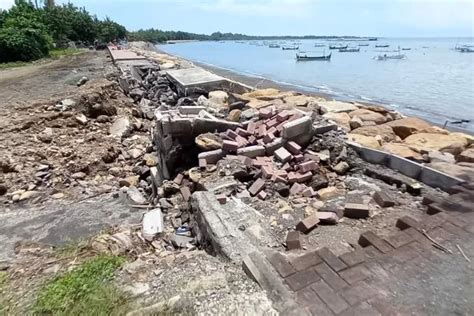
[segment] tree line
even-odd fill
[[[0,62],[23,61],[35,60],[47,56],[53,48],[65,48],[70,41],[81,43],[85,46],[89,46],[97,42],[107,42],[126,38],[127,32],[125,27],[108,18],[101,20],[91,14],[84,8],[79,8],[70,3],[56,6],[53,0],[46,0],[43,5],[34,4],[30,1],[24,0],[15,0],[15,4],[8,10],[0,10]]]

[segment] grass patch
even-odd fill
[[[0,63],[0,70],[20,67],[40,62],[47,61],[50,59],[55,59],[59,58],[63,56],[71,56],[80,54],[84,51],[83,50],[71,48],[68,48],[64,49],[54,49],[49,52],[49,57],[43,58],[35,61],[25,62],[22,61],[5,63]]]
[[[27,62],[11,62],[7,63],[0,63],[0,70],[5,69],[15,68],[27,65],[30,64]]]
[[[80,254],[83,250],[89,246],[89,242],[88,241],[83,239],[82,239],[71,241],[57,248],[56,251],[57,255],[61,258],[65,258],[74,257]]]
[[[68,48],[64,49],[54,49],[49,52],[49,56],[52,58],[58,58],[62,56],[70,56],[80,54],[82,51],[78,49],[72,48]]]
[[[3,271],[0,271],[0,315],[7,315],[7,302],[5,297],[5,293],[8,281],[8,277],[7,272]]]
[[[38,293],[37,300],[33,308],[33,313],[38,314],[71,315],[109,315],[117,312],[127,301],[126,296],[118,289],[110,283],[116,269],[120,267],[125,260],[124,258],[116,256],[101,255],[84,262],[78,267],[71,271],[57,277],[48,282],[41,287]]]

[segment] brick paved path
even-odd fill
[[[401,230],[396,234],[384,239],[369,231],[361,235],[359,241],[361,248],[337,257],[329,249],[325,248],[310,252],[295,258],[291,258],[277,252],[267,252],[264,261],[271,264],[271,268],[260,273],[267,274],[265,279],[278,278],[286,289],[277,288],[276,282],[262,282],[267,291],[274,294],[273,300],[295,300],[295,304],[281,311],[285,314],[344,315],[474,315],[474,192],[460,187],[448,200],[438,201],[425,198],[428,212],[423,220],[418,222],[410,217],[404,217],[398,220],[397,227]],[[444,251],[435,247],[423,232],[449,250]],[[456,245],[459,245],[465,254],[472,262],[465,259]],[[253,275],[257,280],[263,277]]]

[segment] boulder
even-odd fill
[[[474,163],[474,148],[472,147],[465,150],[459,154],[456,158],[458,162],[463,162]]]
[[[358,117],[354,117],[350,119],[349,124],[351,129],[356,129],[360,127],[364,126],[364,122]]]
[[[132,186],[128,188],[126,192],[128,197],[131,201],[133,203],[139,205],[147,204],[147,200],[146,199],[143,195],[135,186]]]
[[[358,109],[358,107],[351,103],[344,102],[338,101],[322,101],[318,103],[321,109],[324,113],[334,112],[338,113],[343,112],[350,112],[354,111]]]
[[[219,149],[222,147],[222,139],[214,134],[210,133],[204,133],[206,134],[201,134],[196,137],[195,140],[196,145],[202,150],[205,151],[209,151]]]
[[[454,155],[453,155],[449,153],[445,153],[437,151],[430,151],[428,154],[428,158],[430,162],[445,162],[453,164],[456,163],[456,159],[455,159]]]
[[[144,162],[146,166],[152,167],[157,165],[158,163],[158,157],[156,154],[152,153],[146,153],[143,157],[143,162]]]
[[[126,187],[137,186],[139,181],[139,176],[130,176],[119,180],[119,183],[120,187]]]
[[[268,88],[266,89],[259,89],[246,93],[245,93],[241,96],[246,99],[257,98],[270,98],[272,99],[276,97],[274,96],[280,94],[280,91],[276,89],[272,88]]]
[[[227,120],[234,122],[239,122],[240,120],[241,114],[241,110],[235,109],[230,111],[227,117]]]
[[[125,117],[121,117],[121,118],[116,119],[109,129],[109,133],[114,136],[121,137],[119,138],[127,137],[130,133],[132,129],[132,127],[131,123],[129,119]]]
[[[226,106],[228,103],[229,95],[224,91],[216,90],[218,91],[213,91],[209,92],[208,96],[208,100],[213,103],[217,104],[221,106]]]
[[[337,165],[333,167],[333,169],[337,174],[342,175],[346,173],[350,168],[349,164],[346,162],[342,161],[337,164]]]
[[[451,133],[451,135],[453,135],[461,137],[466,139],[469,145],[470,145],[474,144],[474,136],[463,133],[455,132],[457,133]]]
[[[383,125],[379,125],[377,126],[363,126],[351,131],[351,134],[355,134],[374,137],[378,135],[380,135],[380,136],[384,142],[391,142],[396,140],[397,138],[395,134],[391,128],[387,126]]]
[[[442,128],[434,126],[429,126],[431,127],[427,128],[418,131],[415,133],[421,133],[438,134],[442,134],[446,135],[450,134],[449,131],[446,130]]]
[[[258,109],[272,105],[272,102],[268,101],[261,100],[254,98],[251,98],[247,104],[247,106],[254,109]]]
[[[351,134],[347,134],[348,140],[351,141],[355,142],[361,145],[371,148],[377,149],[381,147],[381,146],[376,137],[349,133]]]
[[[351,118],[358,117],[363,121],[372,121],[376,123],[377,124],[382,124],[387,122],[388,118],[382,114],[365,109],[358,109],[356,110],[348,113]]]
[[[337,187],[333,186],[329,187],[318,190],[318,195],[321,200],[328,200],[332,198],[337,196],[344,195],[344,191],[343,190],[339,190]]]
[[[384,145],[383,145],[381,149],[385,151],[401,157],[413,160],[421,161],[423,160],[423,156],[419,153],[413,150],[406,145],[398,143],[389,143]]]
[[[431,127],[428,123],[420,119],[412,117],[408,117],[410,118],[406,118],[389,122],[383,125],[391,127],[396,135],[403,139],[417,132]]]
[[[323,115],[326,119],[334,121],[337,125],[344,129],[347,133],[348,132],[352,129],[351,128],[350,124],[351,118],[347,113],[343,112],[338,113],[336,112],[329,112]]]
[[[306,107],[308,103],[312,98],[304,95],[297,95],[293,96],[290,96],[286,97],[283,99],[285,103],[295,105],[293,106],[302,107]]]
[[[405,138],[404,143],[408,145],[412,148],[420,152],[438,151],[452,153],[450,154],[456,155],[462,152],[467,146],[468,142],[465,138],[458,135],[429,134],[427,133],[421,133],[417,134],[414,134]]]

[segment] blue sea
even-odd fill
[[[253,45],[248,42],[193,42],[157,46],[161,50],[189,60],[208,64],[246,75],[256,76],[296,86],[300,89],[332,95],[335,99],[350,100],[358,100],[381,104],[399,111],[408,116],[417,116],[441,125],[448,121],[471,120],[467,123],[447,125],[474,132],[474,53],[462,53],[453,49],[458,44],[473,44],[473,39],[441,38],[420,39],[394,38],[379,38],[379,41],[346,41],[341,44],[357,47],[361,43],[368,43],[370,46],[361,46],[359,53],[344,53],[333,49],[331,61],[313,61],[297,62],[295,56],[297,51]],[[338,42],[321,40],[300,40],[298,45],[301,51],[329,54],[329,46]],[[407,56],[401,60],[377,60],[373,58],[380,54],[396,54],[399,47],[412,49],[400,51]],[[276,40],[267,43],[289,44],[293,41]],[[389,44],[389,48],[375,48],[381,44]],[[315,47],[315,43],[327,45],[324,47]],[[255,41],[262,45],[264,41]]]

